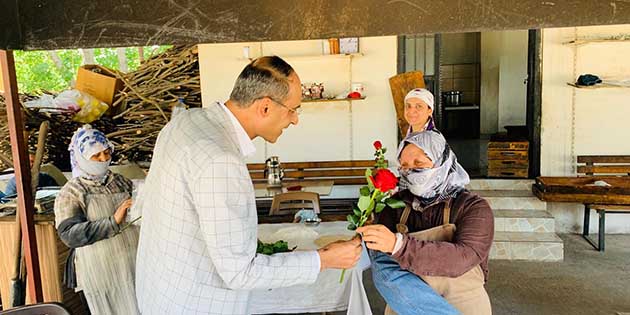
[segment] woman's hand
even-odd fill
[[[391,253],[394,249],[396,242],[396,235],[393,233],[386,227],[382,225],[367,225],[369,226],[364,226],[357,229],[356,232],[362,234],[362,238],[368,248],[386,253]]]
[[[131,199],[127,199],[121,204],[115,212],[114,215],[114,220],[115,220],[117,224],[121,224],[124,220],[127,214],[128,209],[130,208],[132,204],[132,200]]]

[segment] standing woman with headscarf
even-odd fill
[[[409,126],[407,131],[407,135],[412,133],[435,129],[433,118],[434,102],[434,97],[432,93],[426,89],[422,88],[416,88],[410,91],[409,91],[404,100],[404,117]]]
[[[486,315],[491,314],[491,305],[484,285],[488,275],[488,259],[494,235],[494,221],[492,211],[487,201],[465,189],[470,180],[468,175],[458,162],[443,136],[435,130],[409,134],[399,146],[398,154],[401,175],[397,197],[405,202],[405,209],[384,209],[377,218],[378,224],[359,228],[367,247],[371,249],[373,279],[376,287],[391,308],[400,315],[413,314],[445,314]]]
[[[136,226],[125,227],[125,218],[131,203],[132,182],[119,174],[112,173],[109,168],[113,146],[100,131],[92,129],[90,125],[83,125],[73,136],[69,147],[73,178],[64,185],[56,199],[54,208],[57,231],[62,241],[72,249],[67,262],[64,278],[64,282],[76,291],[83,291],[92,314],[138,314],[134,285],[135,271],[135,261],[139,232]]]

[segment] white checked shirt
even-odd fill
[[[257,217],[253,185],[245,163],[235,127],[222,104],[216,103],[208,108],[190,110],[177,116],[164,127],[157,139],[150,171],[145,183],[140,207],[143,215],[136,269],[136,293],[140,310],[144,315],[163,314],[247,314],[250,290],[281,287],[313,283],[317,278],[320,267],[319,255],[314,251],[277,254],[270,256],[256,254],[257,238]]]

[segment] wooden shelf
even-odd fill
[[[616,42],[630,42],[630,38],[628,39],[583,39],[571,41],[563,43],[565,45],[578,45],[578,46],[587,44],[592,43]]]
[[[365,55],[362,53],[354,53],[352,54],[330,54],[310,55],[306,55],[284,56],[279,56],[283,59],[288,60],[297,60],[320,59],[345,59],[357,57]],[[255,59],[256,58],[239,58],[239,60],[247,60],[251,61]]]
[[[446,111],[451,111],[468,110],[476,110],[480,109],[480,107],[476,105],[471,105],[467,106],[445,106],[443,109]]]
[[[630,88],[630,86],[623,86],[607,84],[603,83],[597,84],[593,86],[583,86],[577,85],[574,83],[568,83],[566,84],[575,88],[582,89],[593,89],[612,88]]]
[[[306,99],[302,100],[302,103],[310,103],[329,102],[339,102],[352,101],[356,101],[365,100],[366,98],[367,97],[363,97],[359,98],[354,98],[334,99]]]

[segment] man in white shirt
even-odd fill
[[[250,290],[282,287],[313,283],[321,270],[328,268],[351,268],[359,260],[361,247],[358,239],[335,243],[316,251],[301,251],[271,255],[257,255],[257,216],[254,190],[244,158],[256,152],[252,140],[259,136],[273,144],[288,126],[297,124],[301,97],[300,79],[293,69],[282,59],[274,56],[258,58],[250,63],[239,75],[229,99],[225,104],[217,102],[205,108],[189,110],[178,115],[164,127],[157,139],[150,171],[145,183],[142,197],[137,206],[143,215],[136,270],[136,293],[140,310],[144,314],[247,314]]]

